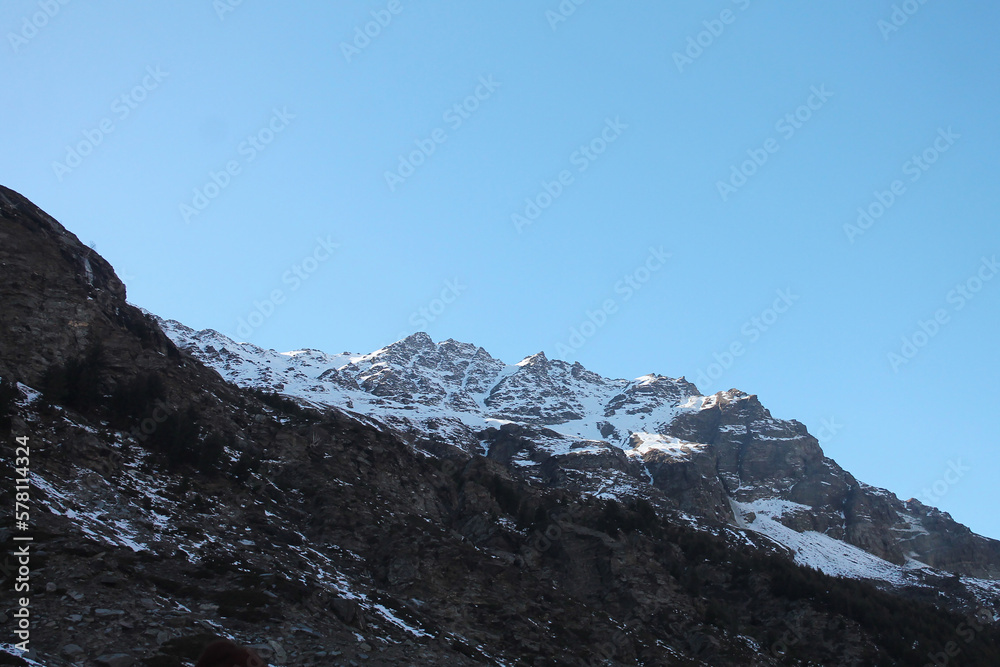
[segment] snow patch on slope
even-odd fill
[[[777,520],[786,514],[811,509],[807,506],[781,499],[769,498],[746,503],[731,501],[737,520],[741,527],[764,535],[778,543],[787,547],[794,553],[795,562],[801,565],[815,568],[829,575],[846,578],[879,580],[898,585],[917,585],[916,579],[908,575],[909,570],[927,567],[914,561],[910,567],[896,565],[847,543],[814,531],[798,532],[782,524]]]
[[[636,456],[641,457],[650,452],[654,451],[664,453],[674,458],[682,459],[691,457],[691,453],[705,449],[708,445],[697,443],[687,442],[671,436],[641,432],[631,434],[630,442],[635,446],[625,453],[629,456]]]

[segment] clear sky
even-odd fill
[[[754,0],[673,3],[576,1],[490,3],[185,1],[176,3],[7,0],[0,5],[2,80],[0,181],[35,201],[112,262],[128,286],[130,301],[165,317],[281,350],[372,351],[416,330],[475,343],[510,363],[541,350],[609,376],[684,375],[706,393],[736,387],[757,395],[776,417],[799,419],[822,438],[826,453],[865,482],[930,501],[981,533],[1000,538],[1000,444],[996,424],[1000,281],[991,262],[999,254],[1000,4],[982,1],[770,3]]]

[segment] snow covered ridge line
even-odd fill
[[[160,321],[162,327],[178,346],[188,350],[234,384],[271,390],[311,402],[350,410],[391,422],[406,422],[420,429],[450,436],[463,431],[466,439],[474,432],[512,422],[546,427],[571,440],[605,441],[620,447],[633,433],[660,433],[680,414],[711,407],[715,398],[701,396],[696,387],[682,378],[649,375],[631,380],[605,378],[589,371],[579,364],[549,359],[541,352],[512,365],[493,358],[483,348],[452,340],[435,343],[424,333],[418,333],[369,354],[344,353],[331,355],[314,349],[280,353],[247,343],[238,343],[213,330],[196,332],[175,321]],[[746,395],[732,392],[729,400],[738,400]]]

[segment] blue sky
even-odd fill
[[[822,437],[825,451],[860,479],[908,497],[924,497],[979,532],[1000,538],[999,441],[992,406],[1000,360],[996,343],[1000,282],[991,263],[999,250],[998,6],[992,3],[905,2],[873,2],[777,4],[748,0],[689,3],[431,3],[397,2],[272,4],[259,2],[103,3],[9,0],[0,9],[5,104],[0,105],[0,180],[42,206],[115,265],[135,304],[198,328],[212,328],[269,348],[372,351],[416,330],[476,343],[511,363],[540,350],[615,378],[657,373],[693,379],[704,393],[736,387],[758,395],[777,417],[798,419]]]

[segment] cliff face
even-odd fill
[[[179,355],[171,341],[137,309],[125,303],[125,287],[105,260],[43,211],[16,192],[0,186],[0,246],[3,250],[0,268],[4,279],[0,287],[0,347],[6,354],[0,356],[0,372],[6,377],[13,376],[31,386],[40,386],[43,373],[50,366],[83,354],[90,346],[100,343],[106,347],[107,357],[114,369],[127,373],[144,365],[144,359],[152,355]]]
[[[976,641],[962,647],[963,658],[977,665],[1000,662],[994,591],[977,582],[926,572],[922,581],[882,587],[796,567],[787,551],[752,526],[811,521],[844,498],[856,527],[889,516],[898,503],[845,477],[835,491],[816,490],[840,474],[799,426],[776,422],[745,395],[718,396],[669,420],[688,390],[684,382],[652,377],[634,385],[605,385],[615,403],[595,418],[594,428],[623,433],[632,419],[676,427],[667,440],[629,436],[629,447],[551,430],[586,406],[567,392],[607,383],[579,368],[545,360],[493,393],[492,409],[531,416],[528,394],[542,424],[509,424],[451,434],[456,422],[438,416],[445,429],[425,432],[359,409],[390,404],[394,396],[436,396],[440,365],[416,364],[401,349],[396,362],[424,375],[402,389],[406,373],[361,358],[336,365],[314,350],[296,362],[353,395],[354,407],[301,404],[235,386],[168,339],[158,324],[124,301],[124,290],[109,265],[26,199],[4,188],[0,193],[0,377],[18,382],[12,395],[0,386],[0,416],[9,418],[0,464],[13,467],[12,436],[27,436],[31,445],[32,650],[22,659],[0,644],[0,663],[187,666],[206,642],[220,633],[256,647],[274,664],[634,665],[920,664],[955,638],[956,628],[974,622]],[[496,384],[471,378],[516,371],[471,346],[413,341],[429,354],[468,358],[442,371],[468,389],[458,406],[482,405]],[[922,507],[928,532],[917,547],[956,560],[948,518]],[[219,357],[237,369],[246,350],[217,341]],[[751,479],[757,487],[773,484],[785,505],[745,487]],[[17,572],[8,557],[0,569],[7,587]],[[530,373],[546,381],[541,388],[517,387]],[[0,503],[13,506],[12,486],[3,485]],[[703,518],[682,515],[683,507],[705,509]],[[960,556],[971,564],[984,557],[973,550]],[[270,376],[287,390],[295,381]]]

